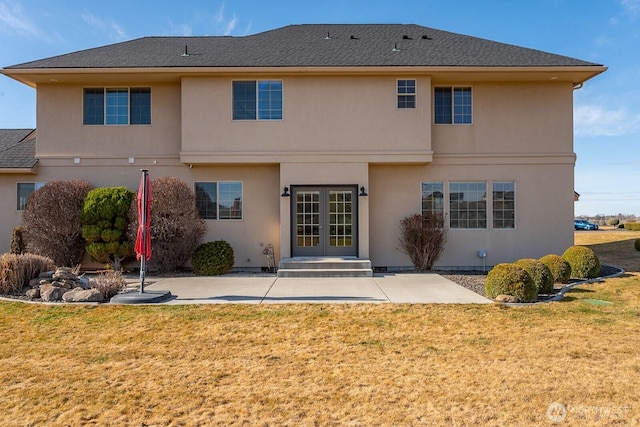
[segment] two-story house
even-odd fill
[[[225,239],[234,247],[237,267],[257,267],[267,265],[263,250],[269,242],[275,246],[276,259],[307,256],[353,256],[371,260],[374,267],[409,267],[411,261],[398,247],[400,219],[428,210],[445,215],[449,241],[436,267],[475,267],[562,252],[573,243],[574,166],[576,157],[573,147],[573,91],[606,69],[600,64],[415,25],[294,25],[244,37],[148,37],[7,67],[2,73],[37,90],[37,166],[0,174],[3,202],[0,212],[0,249],[7,250],[11,228],[20,223],[21,195],[50,180],[84,179],[96,186],[137,186],[141,167],[149,169],[151,177],[176,176],[194,187],[200,212],[209,224],[206,240]]]

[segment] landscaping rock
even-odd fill
[[[35,288],[39,287],[41,283],[40,283],[42,279],[38,278],[36,278],[30,280],[28,286],[30,288]]]
[[[63,302],[103,302],[104,298],[101,292],[96,289],[89,289],[85,290],[80,287],[77,287],[70,291],[65,293],[62,297]]]
[[[50,279],[52,278],[55,271],[47,271],[49,272],[44,272],[40,273],[39,278],[42,279]]]
[[[31,300],[35,299],[39,299],[41,297],[39,288],[31,288],[33,289],[29,289],[26,293],[26,296]]]
[[[62,296],[70,290],[64,288],[55,286],[52,284],[45,284],[40,286],[40,296],[43,301],[47,302],[58,301],[62,301]]]
[[[520,302],[519,299],[514,296],[501,294],[501,295],[496,296],[495,301],[499,302],[508,303],[516,303]]]

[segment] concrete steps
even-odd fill
[[[353,257],[298,257],[284,259],[280,260],[277,277],[373,277],[373,272],[370,259],[360,259]]]

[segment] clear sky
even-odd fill
[[[62,1],[40,0],[0,0],[0,68],[6,66],[146,36],[219,35],[243,36],[291,24],[320,23],[411,23],[551,52],[605,65],[609,70],[585,84],[574,96],[574,149],[578,156],[575,172],[575,189],[582,196],[575,206],[575,215],[618,214],[640,214],[640,84],[640,0],[539,0],[531,1],[509,0],[321,0],[275,0],[268,2],[253,0],[162,1],[154,0],[74,0]],[[35,90],[0,75],[0,128],[35,128]]]

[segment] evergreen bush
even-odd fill
[[[488,298],[495,298],[499,295],[509,295],[514,297],[520,302],[533,302],[537,300],[538,289],[532,278],[526,270],[514,264],[503,263],[495,266],[489,272],[485,281],[485,293]]]
[[[571,276],[575,278],[585,279],[598,277],[601,267],[600,262],[594,251],[585,246],[580,246],[576,245],[569,248],[564,252],[562,256],[571,266]]]
[[[619,218],[610,218],[605,222],[610,226],[614,226],[614,227],[619,225],[620,223],[620,222]]]
[[[550,254],[540,258],[540,262],[541,262],[547,266],[551,272],[554,283],[559,283],[564,284],[568,283],[571,276],[571,266],[565,259],[558,255],[554,254]]]
[[[624,226],[625,229],[631,231],[640,231],[640,223],[636,222],[628,222],[630,223],[625,223]]]
[[[198,246],[193,253],[192,260],[192,264],[193,272],[199,275],[220,275],[228,272],[233,268],[235,261],[233,249],[229,243],[223,240],[204,243]]]
[[[537,292],[540,294],[549,294],[553,291],[554,279],[550,269],[545,264],[538,260],[526,258],[528,259],[522,259],[515,262],[516,265],[524,269],[529,274],[537,288]]]

